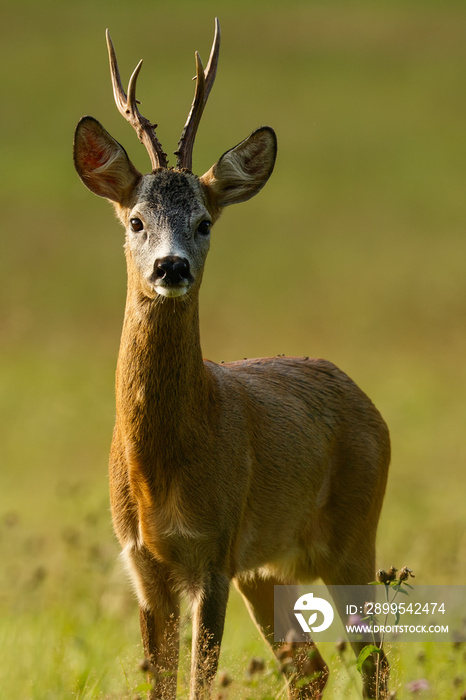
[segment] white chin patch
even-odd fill
[[[173,298],[182,296],[186,294],[188,290],[188,286],[166,287],[158,284],[155,288],[156,293],[164,297],[169,298]]]

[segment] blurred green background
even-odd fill
[[[216,14],[220,17],[223,39],[218,77],[197,136],[193,165],[199,174],[259,125],[270,124],[278,132],[279,152],[275,173],[256,199],[226,211],[215,229],[201,295],[201,328],[204,356],[216,361],[282,353],[326,357],[348,372],[372,398],[390,425],[393,447],[391,474],[379,531],[378,567],[410,565],[420,583],[464,583],[466,571],[465,443],[466,403],[466,5],[452,0],[399,2],[395,0],[183,2],[47,1],[2,3],[0,22],[1,109],[0,124],[2,238],[0,264],[0,684],[4,698],[133,697],[143,679],[136,669],[140,656],[137,608],[118,561],[108,506],[106,465],[114,414],[113,379],[125,298],[124,236],[109,207],[83,187],[73,169],[71,147],[74,128],[82,114],[93,114],[125,147],[138,168],[149,170],[148,156],[113,104],[103,31],[109,26],[125,83],[140,57],[145,63],[137,85],[142,113],[159,123],[158,135],[168,153],[174,151],[193,95],[194,49],[207,60]],[[428,653],[430,672],[420,654],[407,664],[401,649],[393,678],[401,698],[407,681],[421,675],[429,677],[432,698],[451,698],[457,660],[444,644]],[[251,653],[267,655],[238,599],[233,595],[221,663],[240,679]],[[228,697],[279,697],[280,685],[271,670],[265,680],[234,685]]]

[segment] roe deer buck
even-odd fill
[[[200,119],[215,77],[219,51],[219,21],[206,71],[196,52],[197,80],[193,104],[178,147],[176,168],[170,168],[153,126],[138,110],[135,89],[140,62],[131,77],[127,96],[122,87],[112,41],[107,37],[114,94],[119,111],[131,123],[150,154],[153,172],[142,176],[132,164],[125,151],[92,116],[82,118],[75,133],[74,158],[78,174],[90,191],[111,201],[126,230],[127,300],[116,374],[116,420],[110,458],[110,489],[113,524],[138,597],[144,650],[154,676],[151,698],[176,698],[180,594],[188,595],[193,606],[193,632],[190,699],[208,697],[216,670],[231,581],[238,587],[262,634],[279,657],[281,645],[273,642],[273,584],[307,582],[320,576],[326,584],[362,584],[374,579],[376,528],[384,493],[389,459],[389,437],[385,423],[369,399],[344,373],[326,360],[291,357],[253,359],[219,365],[202,359],[199,333],[198,298],[211,228],[225,206],[251,198],[266,184],[274,166],[277,139],[271,127],[261,127],[228,152],[200,178],[191,172],[193,143]],[[294,668],[288,679],[289,698],[320,698],[328,675],[328,668],[312,643],[293,645]],[[375,697],[374,663],[367,662],[363,683],[366,696]]]

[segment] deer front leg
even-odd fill
[[[149,693],[149,699],[154,700],[174,700],[176,696],[178,659],[179,653],[179,616],[177,612],[173,612],[168,618],[166,614],[160,616],[160,609],[155,612],[140,607],[140,627],[145,657],[149,663],[150,678],[152,677],[153,687]]]
[[[211,685],[217,670],[221,642],[223,633],[229,590],[230,580],[224,574],[211,574],[203,587],[200,595],[194,606],[193,613],[193,634],[190,691],[189,700],[204,700],[210,697]]]
[[[176,700],[179,647],[179,597],[168,587],[169,573],[165,567],[156,561],[146,549],[142,547],[125,551],[125,558],[139,598],[140,624],[144,654],[147,661],[153,687],[149,694],[150,700]]]

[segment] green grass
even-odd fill
[[[194,161],[199,174],[259,124],[272,124],[279,137],[279,156],[272,180],[255,200],[227,211],[215,229],[202,292],[202,342],[205,356],[217,361],[280,353],[328,357],[349,373],[370,394],[390,425],[394,458],[379,531],[378,566],[409,565],[420,583],[464,583],[466,570],[465,448],[466,399],[466,156],[466,9],[462,2],[278,2],[132,2],[49,2],[8,4],[0,24],[3,106],[0,118],[2,242],[0,261],[0,606],[0,694],[10,698],[133,698],[144,679],[137,668],[141,656],[136,605],[118,561],[118,548],[111,530],[107,491],[106,464],[114,414],[113,377],[123,312],[125,277],[121,231],[109,207],[83,189],[72,167],[71,140],[78,117],[90,112],[124,145],[139,168],[148,170],[147,157],[113,106],[104,41],[104,27],[110,27],[125,80],[141,56],[145,59],[139,87],[143,113],[160,123],[159,135],[167,151],[174,150],[192,98],[193,50],[208,54],[216,13],[222,22],[223,42],[219,74],[197,138]],[[412,697],[405,684],[426,677],[431,687],[418,697],[446,700],[464,693],[464,646],[403,644],[391,650],[392,682],[400,699]],[[281,684],[270,661],[263,675],[249,682],[244,675],[251,656],[269,657],[236,593],[230,605],[220,666],[234,679],[228,698],[280,697]],[[341,657],[331,645],[323,646],[334,672],[327,697],[357,697],[357,680],[349,651]],[[187,655],[183,645],[182,685],[186,687]]]

